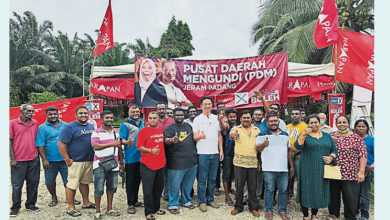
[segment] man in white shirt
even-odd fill
[[[212,99],[209,97],[203,97],[200,102],[201,102],[202,113],[193,120],[193,126],[194,140],[198,142],[196,143],[199,164],[198,183],[198,197],[199,209],[203,212],[207,212],[206,203],[213,208],[219,208],[219,205],[214,202],[214,191],[216,182],[217,169],[219,165],[219,161],[222,161],[224,156],[223,151],[221,130],[219,125],[218,116],[211,114],[212,104]],[[206,183],[208,184],[207,193],[206,192]]]

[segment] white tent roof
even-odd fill
[[[324,75],[328,75],[335,76],[335,67],[333,63],[323,64],[305,64],[288,62],[288,76],[290,77],[313,76]],[[135,69],[134,68],[134,64],[128,64],[126,65],[112,66],[108,67],[104,66],[95,66],[93,70],[93,74],[91,74],[91,78],[116,76],[123,75],[133,74]],[[217,58],[209,57],[202,57],[189,56],[185,57],[179,58],[176,59],[191,60],[212,60]],[[227,57],[219,56],[218,59],[233,59],[236,57]]]

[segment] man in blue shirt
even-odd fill
[[[44,170],[45,174],[45,183],[50,194],[52,195],[52,199],[47,206],[52,207],[58,204],[58,200],[56,192],[56,178],[59,172],[60,173],[65,187],[66,187],[68,174],[68,168],[63,158],[59,152],[58,146],[58,142],[60,134],[63,128],[67,123],[64,122],[58,119],[59,113],[57,108],[53,107],[48,107],[46,110],[46,115],[47,121],[39,127],[37,136],[35,142],[42,160]],[[80,201],[74,202],[80,204]]]
[[[139,130],[144,127],[144,122],[139,118],[140,114],[139,106],[133,105],[129,109],[129,118],[124,121],[120,126],[120,135],[121,143],[124,144],[125,160],[126,184],[126,188],[127,200],[128,206],[127,213],[131,214],[135,214],[135,207],[141,207],[143,206],[142,202],[138,202],[138,195],[140,183],[140,165],[141,153],[136,148],[137,137]]]
[[[68,202],[68,207],[67,214],[73,217],[81,216],[81,213],[75,209],[74,199],[77,187],[79,189],[83,199],[82,209],[95,209],[95,204],[89,201],[89,184],[93,182],[93,171],[92,164],[94,153],[91,143],[91,135],[94,130],[93,125],[87,122],[89,117],[88,110],[86,106],[78,106],[76,109],[76,120],[67,125],[65,125],[61,132],[58,143],[59,151],[68,167],[68,174],[69,172],[68,182],[66,188],[66,198]]]

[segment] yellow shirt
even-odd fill
[[[306,124],[303,122],[301,122],[301,123],[295,126],[291,125],[293,124],[288,124],[286,127],[287,133],[289,134],[290,142],[291,147],[292,151],[296,151],[297,150],[294,146],[294,144],[297,139],[299,135],[300,134],[307,128],[307,124]]]
[[[247,168],[257,168],[258,158],[257,160],[256,142],[256,138],[260,131],[257,127],[251,125],[249,134],[247,131],[242,125],[240,125],[232,128],[230,134],[231,135],[237,131],[239,135],[239,139],[235,141],[235,147],[233,163],[236,166]]]

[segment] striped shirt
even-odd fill
[[[93,131],[91,138],[91,142],[92,146],[96,145],[97,144],[107,144],[112,142],[115,140],[115,136],[117,138],[119,137],[119,133],[116,129],[112,129],[111,132],[106,131],[103,127],[101,127]],[[100,150],[95,150],[94,148],[95,155],[94,153],[93,165],[93,169],[99,168],[99,164],[100,160],[98,159],[102,159],[105,157],[112,155],[114,152],[114,147],[112,146],[113,147],[108,147],[104,149]],[[117,162],[119,162],[118,155],[118,149],[115,150],[115,155],[114,155]],[[119,165],[118,167],[112,170],[113,171],[119,171]],[[115,135],[114,137],[114,133],[115,131]]]

